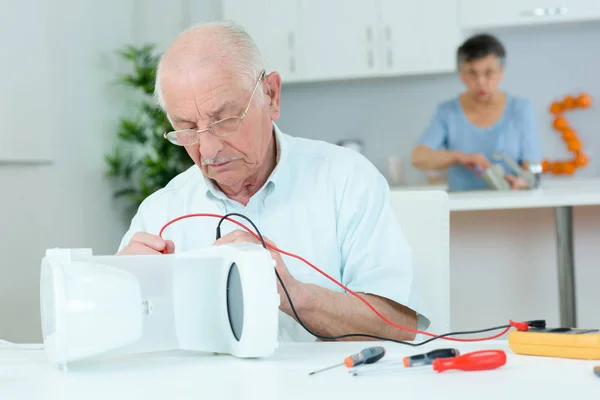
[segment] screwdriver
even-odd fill
[[[308,373],[311,375],[331,369],[344,365],[349,368],[364,364],[370,364],[374,363],[382,358],[385,354],[385,349],[381,346],[375,346],[364,349],[360,352],[347,357],[346,357],[342,363],[334,365],[318,370]]]
[[[403,360],[403,365],[408,368],[413,367],[424,365],[430,365],[435,359],[440,358],[453,358],[459,356],[460,352],[456,349],[452,348],[446,348],[442,349],[438,349],[431,351],[427,353],[404,357]]]
[[[500,350],[482,350],[469,353],[452,358],[436,358],[431,364],[433,370],[439,373],[448,370],[454,369],[466,371],[489,370],[501,367],[506,364],[506,355],[504,351]],[[424,368],[429,368],[429,364],[414,368],[401,368],[379,369],[363,371],[353,371],[352,375],[356,376],[361,375],[388,373],[392,373],[402,371],[418,370]]]
[[[407,368],[415,368],[432,364],[435,359],[440,358],[453,358],[459,356],[460,352],[456,349],[452,348],[443,348],[439,349],[433,350],[427,353],[423,353],[410,356],[403,357],[401,362],[394,362],[386,364],[385,367],[395,367],[399,365],[402,365]],[[355,370],[351,368],[348,372],[352,374]]]

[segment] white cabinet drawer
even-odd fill
[[[498,27],[520,26],[542,24],[560,23],[591,20],[600,20],[600,0],[461,0],[459,14],[462,29],[482,29]]]

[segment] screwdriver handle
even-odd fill
[[[381,346],[376,346],[367,348],[356,354],[349,356],[344,359],[344,365],[349,368],[354,367],[358,365],[365,364],[371,364],[381,359],[385,354],[385,349]]]
[[[433,361],[432,366],[434,371],[441,372],[446,370],[455,369],[466,371],[487,370],[494,369],[505,365],[506,361],[506,355],[504,351],[500,350],[482,350],[469,353],[453,358],[439,358]]]
[[[453,358],[459,356],[460,352],[456,349],[452,348],[443,348],[439,349],[433,350],[427,353],[417,354],[412,356],[408,356],[403,358],[403,363],[405,367],[414,367],[424,365],[430,365],[435,359],[440,358]]]

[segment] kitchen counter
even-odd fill
[[[449,192],[450,211],[462,211],[485,210],[531,208],[570,206],[600,205],[600,179],[573,179],[571,180],[549,180],[542,183],[542,187],[536,190],[510,191],[500,191],[490,190],[463,192]],[[446,185],[423,185],[417,186],[391,187],[392,195],[406,191],[419,190],[446,190]]]
[[[451,329],[456,330],[467,330],[480,325],[505,323],[509,320],[546,319],[553,326],[581,326],[591,328],[600,326],[600,317],[595,306],[600,302],[600,292],[596,289],[600,278],[598,261],[600,254],[600,179],[580,179],[547,177],[538,190],[500,191],[491,190],[449,193],[450,221]],[[391,187],[391,195],[396,196],[405,191],[420,190],[446,190],[445,185],[423,185],[417,186]]]

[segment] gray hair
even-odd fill
[[[205,61],[221,61],[226,60],[227,65],[234,71],[238,73],[242,79],[242,82],[250,92],[253,88],[259,75],[264,68],[261,54],[255,42],[244,28],[230,21],[210,21],[212,22],[201,23],[189,28],[180,34],[179,37],[194,31],[200,28],[218,28],[212,29],[213,37],[219,44],[219,50],[210,54]],[[154,96],[155,100],[162,110],[166,112],[165,104],[160,84],[160,77],[164,59],[164,54],[160,59],[157,67],[155,85]],[[256,90],[260,92],[256,94],[260,102],[264,99],[264,91]]]

